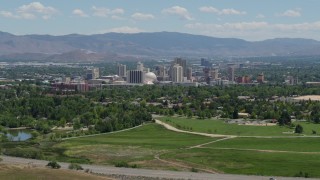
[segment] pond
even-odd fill
[[[7,135],[8,140],[11,141],[25,141],[31,138],[32,137],[31,132],[31,130],[27,130],[23,129],[25,130],[8,130],[6,135]]]

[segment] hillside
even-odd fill
[[[50,61],[98,61],[115,60],[134,59],[138,57],[165,57],[186,56],[190,57],[209,56],[207,57],[221,56],[225,57],[232,56],[244,57],[251,56],[291,56],[314,55],[320,55],[320,42],[308,39],[292,39],[284,38],[253,42],[232,38],[218,38],[205,36],[171,32],[142,33],[132,34],[111,33],[90,35],[71,34],[62,36],[40,35],[25,35],[19,36],[3,32],[0,32],[0,60],[27,60]]]

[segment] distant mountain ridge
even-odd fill
[[[281,38],[262,41],[252,42],[234,38],[218,38],[206,36],[172,32],[139,33],[135,34],[109,33],[104,34],[86,35],[73,34],[60,36],[42,35],[15,35],[8,33],[0,32],[0,60],[27,60],[72,62],[117,60],[130,59],[140,57],[148,58],[149,57],[172,57],[176,56],[193,57],[206,56],[210,57],[219,56],[225,57],[232,56],[244,57],[251,56],[285,56],[320,55],[320,42],[315,40],[307,39],[299,39]]]

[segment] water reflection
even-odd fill
[[[31,138],[32,137],[31,132],[30,130],[9,130],[6,135],[9,141],[25,141]]]

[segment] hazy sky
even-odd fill
[[[121,32],[126,33],[167,31],[206,35],[217,37],[225,37],[240,38],[248,40],[260,40],[279,37],[310,38],[320,40],[320,0],[44,0],[40,1],[18,0],[0,0],[0,31],[16,34],[45,34],[58,35],[75,33],[86,34],[93,34],[111,32]]]

